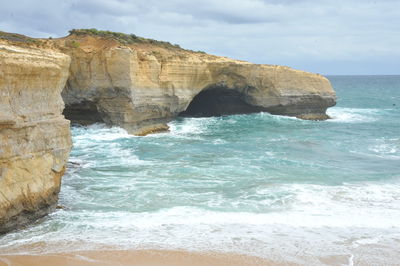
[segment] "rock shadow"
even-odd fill
[[[232,89],[223,88],[219,87],[214,87],[209,89],[205,89],[195,96],[185,111],[181,112],[178,116],[189,117],[205,117],[220,116],[238,114],[245,114],[258,112],[266,110],[265,108],[249,105],[245,100],[245,96],[244,94]]]

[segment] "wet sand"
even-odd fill
[[[96,265],[103,266],[131,265],[150,266],[229,266],[246,266],[293,265],[293,264],[273,262],[260,258],[243,255],[226,253],[201,253],[182,251],[150,250],[97,250],[95,251],[83,251],[67,253],[42,254],[38,255],[0,255],[0,265],[15,266],[51,266],[92,266]]]

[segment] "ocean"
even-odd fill
[[[400,76],[328,76],[337,94],[337,105],[327,110],[332,119],[325,121],[307,121],[264,113],[205,118],[179,118],[169,124],[171,132],[141,137],[128,135],[123,129],[97,124],[86,127],[72,127],[74,145],[66,174],[63,179],[59,203],[62,207],[31,226],[0,237],[0,252],[6,250],[18,253],[62,252],[73,250],[113,247],[124,249],[179,249],[193,251],[219,251],[253,255],[280,261],[312,265],[331,264],[352,265],[358,262],[374,265],[395,265],[400,262],[400,128]]]

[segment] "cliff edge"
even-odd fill
[[[324,76],[275,65],[260,65],[183,49],[176,45],[125,34],[91,29],[87,30],[72,30],[69,36],[56,39],[35,39],[17,34],[0,32],[0,233],[14,229],[44,215],[55,206],[60,188],[61,178],[65,170],[71,146],[70,121],[81,124],[103,122],[111,126],[115,125],[123,127],[131,134],[142,135],[168,130],[167,122],[178,116],[214,116],[265,111],[274,114],[294,116],[304,119],[327,120],[326,109],[335,104],[336,96],[328,80]]]
[[[70,127],[70,122],[61,115],[64,105],[61,96],[61,92],[65,85],[67,79],[70,60],[69,56],[55,51],[41,48],[16,46],[9,42],[0,39],[0,234],[16,228],[45,215],[56,204],[62,176],[64,172],[71,146]]]
[[[328,79],[320,75],[292,69],[288,67],[272,65],[260,65],[183,49],[176,45],[142,38],[133,35],[93,30],[72,30],[70,35],[64,38],[54,40],[63,52],[71,57],[70,73],[67,84],[62,93],[66,106],[64,113],[71,121],[83,124],[98,122],[121,126],[133,134],[142,135],[167,129],[166,123],[179,115],[194,116],[208,116],[265,111],[274,114],[293,116],[304,119],[327,120],[326,108],[335,105],[336,97]]]

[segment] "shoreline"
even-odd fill
[[[94,265],[107,266],[122,265],[159,266],[203,266],[207,265],[224,266],[256,266],[260,265],[267,266],[292,265],[297,265],[286,262],[278,262],[253,256],[231,253],[205,252],[196,252],[177,250],[115,250],[90,250],[60,253],[38,254],[0,254],[0,266],[22,266],[26,265],[33,266],[43,266],[50,265],[65,266],[69,265],[80,266],[90,266]]]

